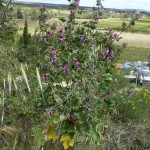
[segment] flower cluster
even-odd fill
[[[45,5],[41,5],[40,7],[40,11],[45,11],[46,10],[46,6]]]
[[[134,14],[136,19],[138,20],[138,19],[142,18],[142,14],[139,12],[137,12]]]

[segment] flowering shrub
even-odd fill
[[[61,137],[60,141],[62,141],[65,149],[69,149],[69,146],[73,146],[74,141],[73,139],[76,133],[86,131],[86,134],[93,131],[97,137],[97,139],[101,137],[103,133],[101,128],[95,128],[100,124],[101,120],[107,113],[103,113],[109,106],[109,102],[106,100],[111,96],[110,92],[113,85],[111,72],[114,67],[114,63],[117,56],[118,52],[116,48],[114,48],[113,41],[115,40],[119,40],[119,36],[113,32],[112,28],[109,28],[107,32],[100,32],[96,29],[99,18],[99,8],[93,19],[88,22],[84,22],[78,25],[75,24],[75,18],[77,11],[79,7],[79,0],[73,0],[69,6],[70,14],[64,28],[59,30],[50,30],[50,28],[41,28],[40,36],[41,42],[46,45],[44,61],[41,62],[40,70],[43,75],[43,80],[47,85],[45,89],[46,101],[46,106],[49,106],[52,110],[52,116],[51,122],[58,125],[61,121],[61,127],[60,132],[62,137]],[[40,27],[46,27],[46,17],[41,17],[40,23]],[[123,28],[127,28],[132,25],[135,20],[139,18],[136,14],[131,23]],[[51,133],[53,142],[59,137]],[[41,10],[41,16],[44,16],[45,7],[43,6]],[[93,135],[89,135],[91,139]],[[71,140],[71,145],[70,143],[68,140]]]
[[[77,139],[75,139],[76,135],[80,134],[84,137],[88,137],[87,141],[91,141],[95,144],[101,140],[102,141],[109,128],[105,119],[109,114],[108,108],[111,107],[111,90],[113,86],[112,71],[114,68],[114,63],[118,56],[118,48],[114,46],[113,42],[120,39],[119,35],[113,32],[113,28],[109,28],[107,32],[100,32],[97,28],[97,22],[98,24],[101,3],[97,3],[98,7],[97,12],[94,12],[93,20],[77,25],[75,18],[78,11],[80,0],[69,0],[70,4],[69,8],[70,12],[68,19],[64,24],[64,28],[57,30],[56,26],[50,26],[47,22],[47,16],[45,15],[46,7],[41,5],[40,9],[41,13],[39,22],[40,30],[38,37],[38,43],[43,51],[39,57],[40,57],[38,64],[40,64],[39,68],[42,78],[42,82],[37,68],[38,83],[39,83],[41,92],[39,92],[35,78],[30,77],[28,78],[23,68],[21,69],[27,86],[27,89],[20,90],[21,96],[19,97],[19,92],[14,92],[12,96],[14,101],[13,103],[18,106],[17,109],[19,115],[27,115],[29,119],[31,116],[36,118],[37,120],[44,121],[40,116],[38,119],[38,114],[44,115],[47,121],[47,126],[43,133],[43,143],[40,145],[44,146],[47,141],[58,144],[58,141],[62,142],[65,150],[73,146]],[[129,25],[124,24],[123,30],[124,30],[135,24],[133,22],[138,18],[136,14]],[[21,97],[24,101],[21,104],[20,99]],[[13,86],[17,87],[15,81]],[[13,83],[11,79],[9,83]],[[29,100],[33,98],[33,102]],[[9,90],[11,92],[11,85]],[[32,83],[30,88],[30,82]]]

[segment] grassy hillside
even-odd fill
[[[42,5],[44,4],[42,3],[36,3],[32,2],[34,3],[30,2],[25,2],[15,1],[11,4],[21,6],[34,7],[38,7]],[[59,8],[64,9],[68,9],[68,5],[62,4],[57,4],[43,3],[45,4],[47,8],[56,9],[61,9]],[[87,7],[81,6],[80,9],[84,9],[89,8],[91,7]]]

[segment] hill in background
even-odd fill
[[[24,6],[33,7],[39,7],[44,4],[45,4],[47,8],[56,9],[68,9],[68,5],[64,4],[58,4],[44,3],[30,2],[15,1],[11,3],[14,5],[19,5],[20,7],[20,5]],[[139,12],[150,13],[150,12],[142,9],[120,9],[110,8],[106,8],[106,10],[114,11],[119,12],[117,11],[122,12],[120,11],[125,12],[137,12],[137,11]],[[81,6],[80,7],[81,10],[92,8],[93,7]]]

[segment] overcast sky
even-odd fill
[[[122,8],[138,9],[144,9],[150,11],[150,0],[104,0],[103,3],[104,7],[109,8],[117,8],[124,9]],[[50,3],[57,4],[68,4],[68,1],[66,0],[18,0],[21,1],[31,2],[29,1],[36,2]],[[80,0],[80,5],[83,6],[91,6],[91,7],[95,5],[96,0]]]

